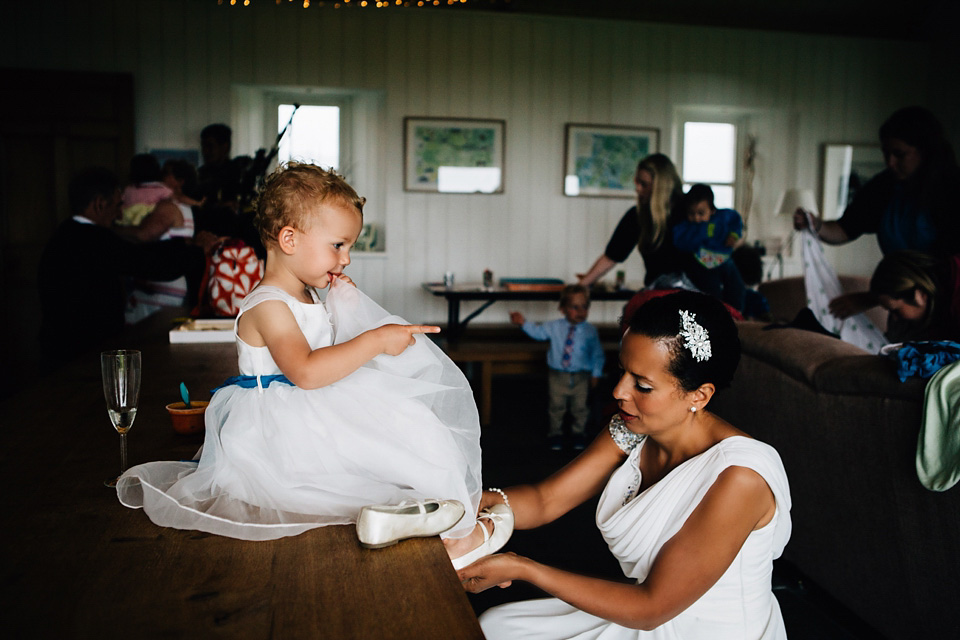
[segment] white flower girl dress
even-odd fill
[[[334,384],[311,390],[300,389],[284,379],[266,347],[252,347],[237,338],[241,382],[217,389],[206,411],[206,436],[197,462],[151,462],[131,468],[117,482],[119,501],[131,508],[142,507],[155,524],[251,540],[275,539],[325,525],[354,523],[362,506],[432,498],[461,501],[466,514],[446,535],[459,538],[472,532],[481,494],[481,460],[478,413],[470,386],[458,367],[426,336],[417,334],[415,343],[398,356],[379,355]],[[276,287],[260,286],[245,298],[239,315],[266,300],[281,300],[289,306],[312,349],[345,342],[364,331],[388,323],[409,323],[389,314],[352,285],[334,281],[324,303],[314,292],[315,304],[304,304]]]

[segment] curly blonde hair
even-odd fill
[[[302,231],[309,226],[309,218],[317,206],[331,199],[355,208],[362,217],[365,200],[346,182],[344,178],[333,170],[306,163],[289,162],[280,166],[266,179],[255,203],[256,211],[255,221],[265,246],[276,245],[280,230],[287,225]]]

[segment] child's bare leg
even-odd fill
[[[483,532],[479,527],[486,527],[489,534],[493,534],[494,524],[490,519],[484,518],[479,520],[471,533],[465,537],[459,538],[444,538],[443,543],[450,558],[454,559],[464,555],[469,552],[478,547],[483,543],[485,538]]]

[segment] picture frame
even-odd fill
[[[659,151],[660,129],[650,127],[603,125],[569,123],[565,126],[563,194],[572,197],[636,197],[634,182],[636,167],[639,161],[648,155]]]
[[[823,148],[823,157],[821,183],[821,218],[826,221],[839,219],[859,188],[874,176],[886,168],[880,146],[875,144],[826,143]]]
[[[200,152],[196,149],[180,149],[166,148],[164,149],[152,149],[148,152],[155,157],[156,157],[161,166],[166,162],[170,160],[185,160],[195,167],[200,167]]]
[[[404,191],[411,192],[455,194],[499,194],[504,192],[505,120],[434,117],[405,117],[404,122]]]

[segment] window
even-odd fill
[[[324,167],[331,167],[338,170],[342,167],[340,152],[340,128],[341,110],[339,106],[331,105],[305,105],[282,103],[277,107],[278,135],[286,129],[286,133],[279,142],[277,158],[281,163],[293,160],[312,163]]]
[[[231,87],[233,140],[233,152],[252,156],[260,151],[274,155],[269,172],[279,163],[293,160],[313,163],[326,168],[331,167],[372,204],[365,207],[364,217],[377,239],[377,250],[382,251],[385,245],[383,204],[386,198],[380,167],[384,118],[385,93],[381,91],[357,89],[236,84]]]
[[[290,91],[278,92],[267,92],[264,97],[267,112],[264,124],[270,137],[275,137],[283,133],[277,145],[277,163],[283,163],[291,160],[311,163],[332,168],[343,174],[350,170],[352,159],[351,152],[353,97],[346,93],[297,93]]]
[[[703,183],[709,185],[714,190],[716,208],[735,208],[737,170],[737,126],[730,122],[684,121],[682,129],[682,178],[685,190],[695,183]]]

